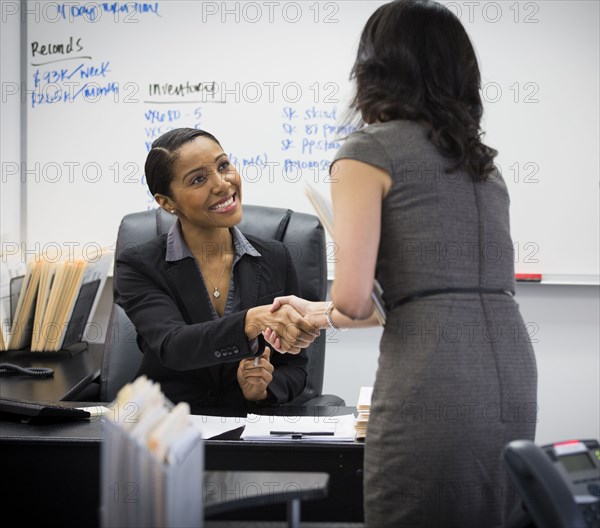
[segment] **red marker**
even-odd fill
[[[541,282],[542,278],[542,274],[521,273],[517,273],[515,276],[516,280],[522,282]]]

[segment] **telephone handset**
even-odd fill
[[[517,440],[508,444],[503,451],[502,460],[520,495],[525,510],[536,528],[600,528],[600,444],[595,440],[575,440],[539,446],[528,440]]]

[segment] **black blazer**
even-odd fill
[[[116,260],[115,285],[115,301],[120,304],[135,326],[138,346],[144,355],[138,374],[160,383],[162,392],[174,403],[186,400],[193,409],[206,406],[241,407],[253,406],[244,397],[237,381],[238,360],[254,356],[244,330],[246,313],[249,308],[271,303],[276,296],[293,294],[301,295],[295,268],[288,250],[282,243],[245,235],[262,257],[244,255],[236,265],[234,278],[240,294],[242,310],[213,321],[202,276],[194,260],[190,257],[173,263],[165,261],[167,233],[147,243],[125,249]],[[299,355],[281,354],[272,350],[271,361],[274,366],[273,380],[268,388],[269,396],[267,403],[287,403],[303,392],[307,377],[306,367],[307,357],[304,349]],[[264,351],[265,340],[259,335],[259,352]]]

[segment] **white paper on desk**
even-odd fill
[[[95,417],[102,416],[111,412],[111,409],[101,405],[97,405],[99,406],[79,407],[77,408],[79,409],[90,413],[90,417]]]
[[[355,437],[354,430],[354,414],[330,416],[270,416],[249,414],[246,419],[246,427],[241,436],[242,439],[252,440],[277,441],[285,440],[296,441],[325,442],[338,441],[354,441]],[[334,435],[311,436],[305,435],[299,439],[284,435],[272,435],[270,431],[309,432],[330,432]]]
[[[221,434],[234,430],[246,424],[246,419],[242,417],[226,417],[206,415],[190,415],[190,421],[200,432],[203,439],[209,439]]]

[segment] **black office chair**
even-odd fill
[[[281,208],[250,205],[244,205],[243,210],[243,221],[237,226],[241,231],[258,237],[282,241],[289,249],[295,264],[304,298],[312,301],[325,300],[327,292],[326,241],[323,227],[318,217]],[[114,302],[107,332],[103,361],[99,383],[99,397],[90,399],[89,391],[85,391],[76,397],[80,401],[112,401],[121,387],[134,379],[142,359],[142,354],[137,346],[134,326],[121,307]],[[140,244],[168,231],[177,218],[160,208],[152,210],[128,214],[122,220],[118,230],[115,258],[130,244]],[[288,405],[333,406],[345,406],[344,400],[334,395],[322,394],[325,356],[326,334],[322,333],[307,349],[308,361],[307,367],[308,375],[307,384],[303,393]]]

